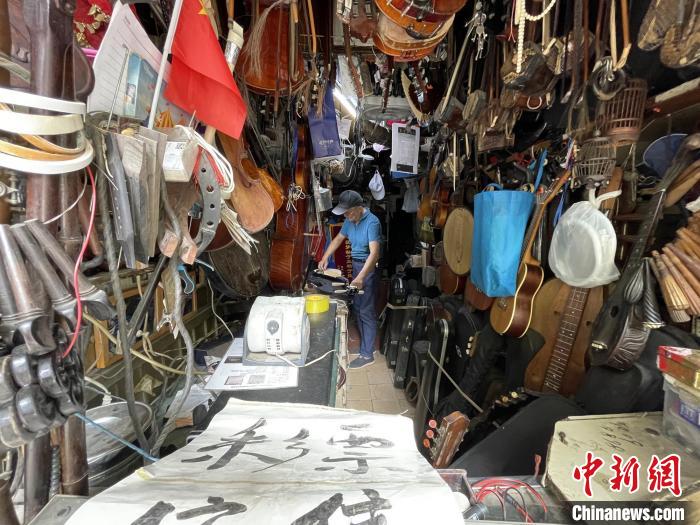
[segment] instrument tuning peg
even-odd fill
[[[430,419],[432,420],[429,420],[428,425],[431,429],[436,429],[437,427],[437,423],[434,419]]]
[[[428,439],[432,439],[435,437],[435,433],[433,430],[429,429],[428,429],[425,434]]]
[[[430,440],[426,438],[427,439],[424,439],[422,443],[424,447],[425,448],[429,449],[431,447],[431,443]]]

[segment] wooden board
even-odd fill
[[[458,275],[466,275],[469,271],[471,267],[471,257],[473,234],[474,220],[472,214],[465,208],[460,207],[451,211],[448,217],[443,230],[443,247],[445,260],[452,271]]]

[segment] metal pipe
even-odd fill
[[[83,421],[75,416],[70,416],[63,427],[63,439],[60,451],[61,459],[62,486],[63,494],[82,496],[87,496],[89,491],[87,453],[87,447],[85,437],[85,425]]]
[[[79,194],[78,176],[77,172],[60,175],[59,190],[59,194],[60,210],[63,210],[63,214],[59,220],[60,226],[57,238],[63,246],[65,252],[70,258],[75,259],[78,257],[82,243],[81,227],[79,222],[78,209],[75,207],[69,210],[68,209],[76,200]]]
[[[46,433],[30,442],[25,447],[25,473],[24,496],[25,501],[24,508],[24,523],[30,523],[48,502],[49,497],[50,479],[51,445],[50,433]]]

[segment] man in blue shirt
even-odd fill
[[[377,331],[377,318],[375,310],[375,302],[379,277],[376,267],[380,252],[381,226],[378,218],[367,209],[360,194],[351,190],[347,190],[340,194],[338,205],[332,211],[337,215],[343,215],[346,219],[339,234],[332,240],[319,263],[319,268],[325,270],[328,265],[328,260],[347,238],[350,242],[353,272],[352,284],[363,290],[363,294],[356,295],[353,302],[353,307],[361,339],[359,356],[349,364],[349,368],[358,369],[371,364],[374,360],[374,342]]]

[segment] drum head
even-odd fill
[[[471,258],[474,220],[472,214],[465,208],[457,208],[450,212],[445,225],[443,235],[443,245],[444,257],[450,269],[456,274],[460,276],[468,273],[471,267]]]

